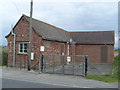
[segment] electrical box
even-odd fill
[[[44,51],[44,46],[40,46],[40,51]]]
[[[31,60],[34,60],[34,54],[35,53],[31,52]]]

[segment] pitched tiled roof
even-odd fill
[[[78,43],[76,44],[114,44],[114,31],[96,31],[92,32],[88,31],[90,32],[70,32],[72,39],[76,42]]]
[[[63,42],[70,42],[70,39],[77,44],[114,44],[114,31],[101,31],[85,32],[69,32],[62,29],[46,23],[44,22],[33,18],[32,21],[32,27],[36,32],[39,35],[44,39],[49,40],[51,40]],[[30,17],[29,17],[25,15],[23,15],[20,19],[23,17],[28,21],[29,24]],[[7,38],[11,33],[11,32],[5,37]],[[14,28],[16,27],[17,23],[15,26]],[[16,22],[18,23],[20,21]]]
[[[58,28],[54,26],[41,21],[40,20],[32,19],[32,26],[35,31],[41,36],[42,36],[43,39],[52,40],[65,42],[69,42],[70,38],[71,38],[70,33],[69,33],[66,31],[62,29]],[[28,16],[24,15],[24,17],[27,19],[28,23],[30,18]]]

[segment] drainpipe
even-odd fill
[[[67,42],[68,46],[67,47],[67,56],[68,54],[67,59],[67,64],[71,63],[70,62],[70,55],[69,57],[70,53],[70,42]]]
[[[68,47],[67,52],[68,50],[67,54],[69,55],[69,42],[66,43],[68,43]]]
[[[14,40],[13,53],[13,67],[15,67],[15,57],[16,51],[15,53],[16,41],[16,35],[13,31],[12,29],[12,35],[14,36]]]
[[[68,45],[68,55],[70,55],[70,45],[72,45],[72,40],[71,37],[68,43],[67,41]]]

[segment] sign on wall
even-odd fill
[[[31,60],[34,60],[34,54],[35,53],[31,52]]]
[[[40,46],[40,51],[44,51],[44,46]]]
[[[67,56],[67,63],[70,63],[71,61],[71,57]]]

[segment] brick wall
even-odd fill
[[[76,45],[76,55],[88,55],[89,57],[89,62],[100,63],[101,63],[101,47],[105,45]],[[108,58],[107,63],[112,63],[113,61],[113,59],[114,55],[113,57],[114,53],[114,46],[112,45],[106,45],[108,49]]]
[[[34,29],[32,33],[33,34],[32,43],[32,51],[34,54],[34,59],[35,60],[31,61],[32,66],[34,65],[38,65],[38,61],[39,61],[41,55],[44,54],[63,54],[67,55],[68,53],[68,49],[67,51],[68,44],[66,43],[59,42],[55,41],[51,41],[43,40],[41,36],[36,33]],[[29,45],[29,25],[27,21],[23,18],[21,20],[20,18],[19,24],[18,22],[15,28],[14,27],[14,32],[16,35],[16,66],[19,67],[27,67],[28,59],[28,53],[24,54],[19,53],[19,43],[24,42],[28,43]],[[95,62],[96,63],[100,63],[101,60],[100,55],[100,47],[104,45],[79,45],[71,44],[70,47],[70,55],[88,55],[89,57],[89,61]],[[7,39],[8,41],[8,66],[12,66],[13,60],[13,36],[11,35],[9,35]],[[114,46],[110,45],[107,45],[108,49],[108,63],[112,63],[113,61],[113,54]],[[45,51],[41,52],[40,50],[40,46],[44,46],[45,47]]]
[[[43,40],[35,31],[36,30],[33,30],[32,35],[33,36],[32,41],[33,41],[32,44],[32,51],[30,51],[34,53],[34,59],[35,60],[31,61],[32,66],[37,65],[41,55],[44,54],[64,54],[62,53],[66,54],[67,52],[66,53],[67,44],[65,43],[60,42],[52,41]],[[19,53],[19,45],[21,42],[25,42],[29,44],[29,26],[27,21],[23,18],[19,21],[19,22],[14,29],[14,33],[16,34],[16,60],[15,64],[16,62],[16,67],[27,67],[28,59],[28,53],[23,54]],[[12,50],[12,51],[8,53],[8,66],[12,66],[13,60],[13,36],[11,35],[6,39],[8,40],[8,48]],[[40,52],[42,51],[40,51],[40,46],[44,46],[45,47],[45,51]],[[9,44],[10,43],[11,41],[11,44]]]
[[[13,36],[11,34],[8,39],[7,37],[8,43],[8,60],[9,58],[8,62],[8,66],[12,66],[13,65],[12,60],[13,62],[13,43],[14,45],[13,40]]]

